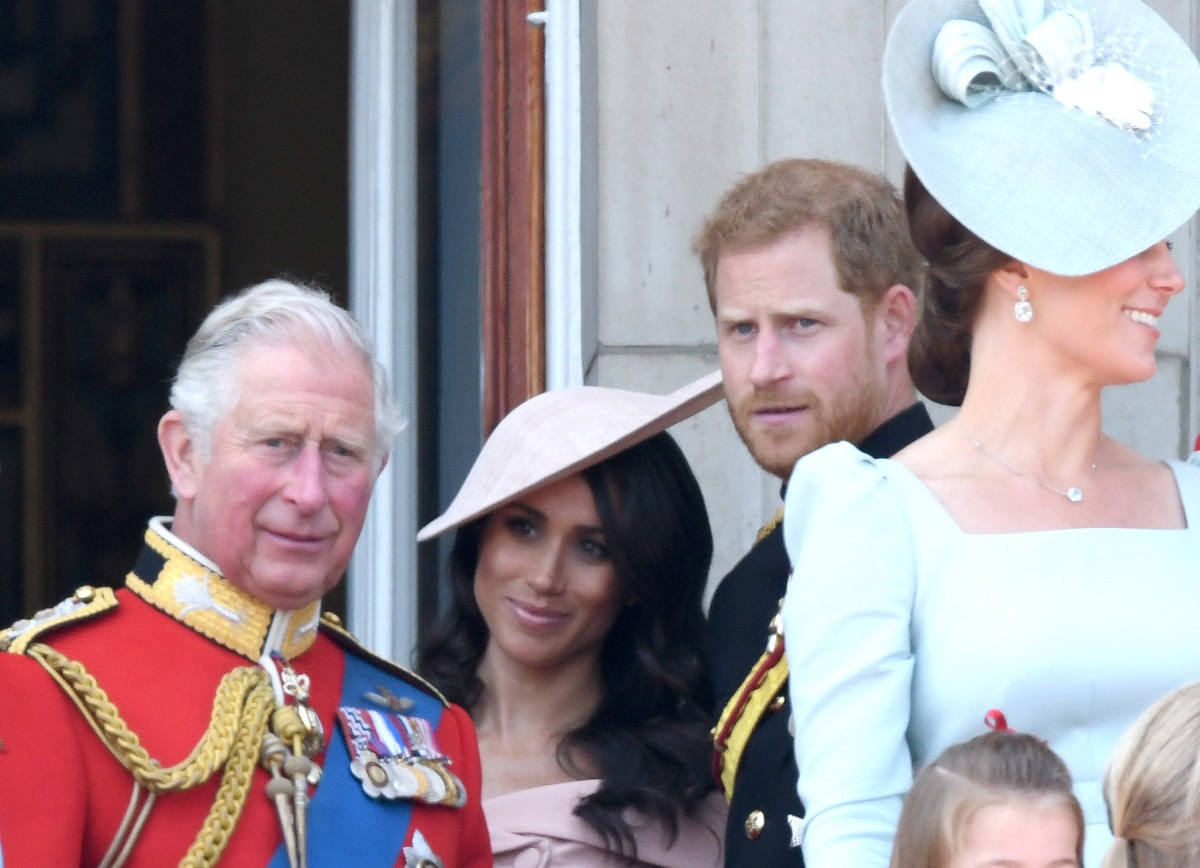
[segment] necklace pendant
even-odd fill
[[[1083,497],[1083,494],[1080,488],[1076,487],[1072,487],[1067,490],[1066,495],[1069,500],[1073,503],[1077,503],[1081,501]]]

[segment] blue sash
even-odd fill
[[[323,776],[308,807],[308,863],[315,868],[350,865],[372,868],[397,865],[412,822],[413,803],[409,800],[372,799],[366,795],[360,782],[350,771],[350,756],[340,726],[331,720],[328,747],[323,765]],[[345,656],[345,670],[339,706],[369,707],[370,703],[362,697],[368,692],[377,692],[382,685],[394,694],[414,701],[414,706],[404,713],[427,719],[436,731],[444,707],[438,700],[401,679],[347,652]],[[286,850],[282,842],[269,863],[269,868],[288,868]]]

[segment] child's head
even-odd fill
[[[1105,781],[1105,797],[1115,839],[1103,864],[1105,868],[1186,868],[1200,864],[1200,681],[1174,690],[1144,712],[1118,744],[1111,759]]]
[[[994,731],[950,747],[918,774],[902,808],[890,868],[970,868],[987,857],[1008,859],[1014,864],[1053,868],[1070,868],[1081,864],[1084,825],[1080,806],[1073,793],[1070,774],[1064,762],[1045,744],[1031,735],[1009,731]]]

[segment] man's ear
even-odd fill
[[[887,289],[876,306],[874,327],[884,361],[889,363],[906,356],[910,340],[915,328],[917,313],[917,303],[914,290],[902,284],[896,284]]]
[[[176,410],[169,410],[160,420],[157,431],[159,444],[175,495],[180,499],[193,499],[199,482],[200,466],[200,458],[193,439],[187,428],[182,415]]]

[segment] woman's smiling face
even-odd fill
[[[499,654],[526,668],[545,670],[588,657],[596,658],[625,601],[608,549],[608,545],[591,490],[582,476],[574,475],[538,489],[494,511],[486,520],[475,573],[474,594],[490,634],[487,655]]]
[[[1100,385],[1112,385],[1144,381],[1154,374],[1156,367],[1155,349],[1160,336],[1159,320],[1169,300],[1184,288],[1184,280],[1173,259],[1168,243],[1163,241],[1122,262],[1096,273],[1078,277],[1062,277],[1031,268],[1028,282],[1029,294],[1035,313],[1033,321],[1022,325],[1042,333],[1069,357],[1075,358],[1093,370]]]

